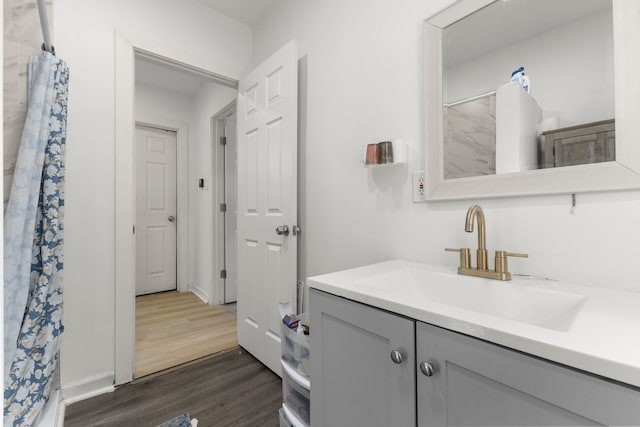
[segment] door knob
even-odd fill
[[[423,361],[419,364],[419,368],[423,375],[429,377],[433,376],[435,372],[434,368],[430,363]]]
[[[174,216],[169,216],[168,218],[169,222],[174,222],[176,221],[176,217]]]
[[[278,235],[282,235],[287,236],[289,233],[289,229],[287,225],[282,225],[284,226],[278,226],[276,229],[276,234]]]
[[[392,361],[397,364],[401,364],[402,363],[404,358],[401,352],[397,350],[393,350],[392,352],[391,350],[390,356]]]

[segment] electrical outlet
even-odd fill
[[[417,203],[425,202],[425,181],[424,170],[417,170],[413,171],[412,188],[412,202]]]

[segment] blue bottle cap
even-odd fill
[[[512,72],[511,76],[513,77],[516,74],[524,71],[524,67],[522,66],[516,70]]]

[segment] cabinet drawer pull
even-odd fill
[[[425,376],[430,377],[434,375],[435,371],[433,367],[430,363],[423,361],[418,365],[420,370]]]
[[[391,350],[390,356],[392,361],[397,364],[401,364],[402,363],[404,358],[401,352],[397,350],[393,350],[392,352]]]

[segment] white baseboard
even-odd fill
[[[199,288],[194,285],[191,285],[190,287],[190,291],[200,298],[204,303],[209,304],[208,298],[206,297],[205,293],[200,290]]]
[[[56,418],[55,423],[55,427],[64,427],[64,422],[66,410],[66,405],[64,401],[60,401],[58,405],[57,415]]]
[[[62,390],[62,400],[66,406],[67,405],[102,394],[114,391],[114,372],[107,372],[67,385],[63,385]]]

